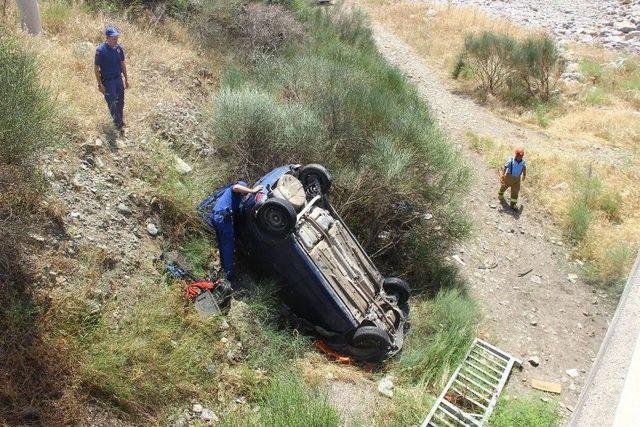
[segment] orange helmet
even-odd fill
[[[518,157],[523,157],[524,155],[524,148],[520,147],[515,150],[515,156]]]

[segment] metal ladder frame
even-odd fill
[[[522,369],[522,361],[482,340],[475,338],[463,361],[450,378],[446,386],[434,404],[431,410],[420,427],[439,426],[456,427],[461,426],[480,427],[488,420],[497,402],[498,397],[503,389],[514,366]],[[484,409],[482,413],[467,412],[445,398],[451,391],[476,407]],[[483,356],[473,352],[478,349],[487,353],[506,364],[504,366],[488,357],[484,356],[485,360],[501,367],[501,373],[496,367],[482,361]],[[456,381],[477,397],[477,399],[472,399],[461,393],[454,388]],[[481,395],[478,390],[492,393],[490,398]],[[464,374],[475,377],[475,381],[462,374],[465,368]],[[484,400],[488,402],[485,406],[477,401]],[[448,419],[441,416],[439,408]],[[495,380],[497,384],[493,384],[489,379]],[[460,382],[459,376],[465,380]],[[496,378],[495,373],[501,374]],[[487,383],[484,386],[478,383]]]

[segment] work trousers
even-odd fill
[[[517,202],[520,189],[521,180],[520,176],[505,175],[500,188],[499,192],[499,196],[502,198],[507,188],[511,188],[511,195],[510,204],[514,206]]]
[[[227,217],[227,221],[225,221],[223,216],[215,214],[213,223],[215,228],[222,268],[228,278],[233,278],[234,272],[234,252],[235,236],[233,219],[230,215]]]
[[[117,128],[120,129],[124,126],[124,120],[123,113],[125,101],[125,90],[122,78],[120,78],[104,81],[103,82],[105,89],[104,97],[107,104],[114,123]]]

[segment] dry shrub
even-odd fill
[[[303,28],[286,9],[279,5],[266,5],[258,3],[250,3],[245,7],[240,19],[240,30],[246,40],[249,47],[252,51],[259,51],[265,53],[274,53],[286,46],[300,41],[305,33]]]

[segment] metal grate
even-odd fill
[[[441,427],[482,426],[488,419],[506,382],[513,367],[522,367],[521,361],[482,340],[476,338],[462,363],[454,373],[423,423],[421,427]]]

